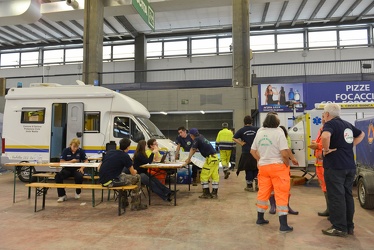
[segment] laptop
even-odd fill
[[[162,159],[161,157],[160,163],[164,163],[168,154],[168,152],[165,152],[165,154],[163,154]]]

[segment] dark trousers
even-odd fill
[[[349,229],[353,229],[354,227],[353,219],[354,213],[354,200],[352,194],[352,190],[356,172],[356,169],[339,170],[335,169],[328,168],[324,170],[324,177],[325,179],[329,204],[330,221],[335,229],[345,232]]]
[[[148,175],[144,173],[141,173],[140,175],[141,179],[141,183],[149,187],[151,182],[151,186],[151,190],[158,195],[161,199],[166,200],[171,192],[171,190],[161,183],[158,179],[153,176],[149,177],[151,178],[151,181],[150,180]]]
[[[82,184],[83,182],[83,174],[80,172],[79,172],[77,168],[73,168],[65,167],[67,168],[63,168],[60,172],[56,174],[55,178],[55,182],[58,183],[63,183],[63,180],[68,178],[70,177],[74,177],[75,183],[78,184]],[[66,195],[65,189],[61,188],[58,188],[57,190],[59,198],[60,197]],[[76,193],[79,194],[81,193],[81,189],[76,189]]]
[[[258,173],[258,169],[254,170],[245,170],[246,176],[246,180],[247,184],[248,184],[252,183],[255,178],[257,178]]]
[[[192,171],[191,178],[195,180],[197,178],[197,174],[199,169],[200,168],[195,165],[196,164],[190,163],[192,166]]]

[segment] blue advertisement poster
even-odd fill
[[[259,86],[259,99],[260,103],[259,108],[260,112],[268,112],[272,111],[279,112],[292,112],[292,109],[287,105],[291,102],[296,104],[296,111],[301,112],[303,111],[302,102],[304,102],[304,92],[303,88],[304,84],[302,83],[296,83],[294,84],[273,84],[265,85],[263,84]]]
[[[374,102],[374,81],[358,81],[356,82],[339,82],[317,83],[310,83],[304,84],[304,93],[306,96],[306,101],[305,99],[307,105],[306,109],[309,110],[313,109],[315,103],[324,103],[328,102],[343,103],[366,102]]]
[[[292,112],[292,109],[287,106],[289,102],[296,104],[296,112],[303,112],[302,102],[305,106],[305,110],[310,110],[314,109],[316,103],[325,103],[329,102],[340,103],[369,102],[374,102],[374,81],[358,81],[356,82],[337,82],[303,83],[290,84],[286,83],[282,84],[261,84],[259,87],[259,112],[266,112],[272,111],[279,112]]]

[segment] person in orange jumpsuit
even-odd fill
[[[268,207],[268,200],[273,189],[277,206],[277,211],[279,216],[280,228],[280,232],[285,233],[293,231],[293,227],[290,227],[287,222],[288,207],[289,191],[290,191],[289,156],[287,140],[282,129],[279,127],[280,121],[277,115],[269,113],[264,120],[263,125],[258,131],[251,147],[251,153],[258,163],[259,175],[258,173],[259,190],[257,196],[257,219],[256,224],[261,225],[269,224],[269,221],[264,219],[264,214]],[[298,163],[294,158],[293,164],[297,165]]]
[[[324,178],[323,158],[322,155],[322,142],[321,135],[323,128],[323,126],[325,122],[324,113],[322,113],[322,125],[319,130],[317,136],[316,140],[311,143],[308,147],[314,150],[314,155],[316,159],[315,164],[315,169],[320,186],[324,194],[326,202],[326,208],[324,212],[318,212],[319,217],[320,216],[329,216],[329,211],[328,204],[329,204],[327,196],[326,185]]]

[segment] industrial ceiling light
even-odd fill
[[[372,67],[372,65],[368,63],[363,63],[362,66],[363,69],[371,69]]]
[[[74,9],[78,9],[79,7],[79,3],[75,0],[66,0],[66,4],[69,6],[70,6]]]

